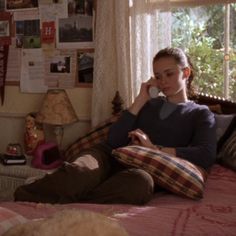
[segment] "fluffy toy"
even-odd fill
[[[4,234],[1,236],[54,236],[52,235],[61,236],[110,236],[128,236],[128,234],[123,227],[120,226],[116,221],[101,214],[88,211],[80,210],[76,210],[64,210],[55,214],[48,218],[36,220],[29,221],[23,224],[16,225],[10,229]]]

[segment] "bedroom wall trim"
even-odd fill
[[[0,117],[11,118],[25,118],[27,114],[28,113],[12,113],[4,112],[0,112]],[[79,121],[77,122],[90,122],[91,120],[92,119],[88,116],[82,115],[78,115]]]

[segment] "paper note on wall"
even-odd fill
[[[55,21],[58,17],[63,18],[69,17],[68,16],[67,5],[67,1],[63,1],[56,3],[52,3],[52,1],[41,1],[39,6],[39,10],[40,18],[42,22],[45,21]]]
[[[37,9],[31,9],[30,11],[28,10],[19,11],[15,11],[13,17],[14,15],[14,21],[27,20],[32,20],[39,19],[39,10]]]
[[[69,88],[73,88],[75,85],[75,80],[77,71],[76,70],[76,61],[77,51],[75,50],[71,50],[67,49],[69,50],[44,50],[45,75],[45,84],[46,84],[50,87]]]
[[[44,60],[43,56],[42,49],[24,49],[26,50],[22,50],[22,56],[21,71],[20,86],[21,92],[35,93],[39,93],[46,92],[48,88],[45,84],[44,77]]]

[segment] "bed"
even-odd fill
[[[108,217],[116,220],[120,225],[124,227],[130,236],[151,236],[158,235],[162,236],[173,235],[219,235],[236,236],[236,176],[235,167],[228,163],[218,161],[212,168],[209,174],[205,185],[204,196],[201,200],[193,200],[163,191],[156,193],[148,204],[142,206],[119,204],[114,204],[110,205],[77,203],[57,205],[37,203],[19,202],[0,202],[0,235],[8,228],[15,224],[29,220],[47,217],[65,209],[70,209],[87,210],[100,213]],[[215,112],[222,113],[219,115],[227,119],[231,116],[231,120],[221,136],[231,133],[235,126],[232,122],[232,116],[230,114],[236,113],[236,103],[209,96],[199,95],[193,99],[202,104],[208,104]],[[4,218],[4,214],[1,215],[1,211],[5,209],[16,214]],[[120,101],[118,105],[120,108]]]

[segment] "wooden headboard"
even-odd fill
[[[200,104],[204,104],[208,106],[213,112],[221,114],[230,114],[235,113],[236,115],[236,102],[234,102],[227,100],[223,98],[216,97],[204,94],[199,94],[191,97],[190,99]],[[113,106],[113,114],[117,114],[121,111],[123,110],[123,101],[118,91],[117,91],[114,98],[112,102]]]
[[[223,98],[216,97],[204,94],[200,94],[193,96],[191,99],[195,101],[200,104],[203,104],[208,105],[211,110],[216,113],[223,114],[229,114],[236,113],[236,102],[230,101]]]

